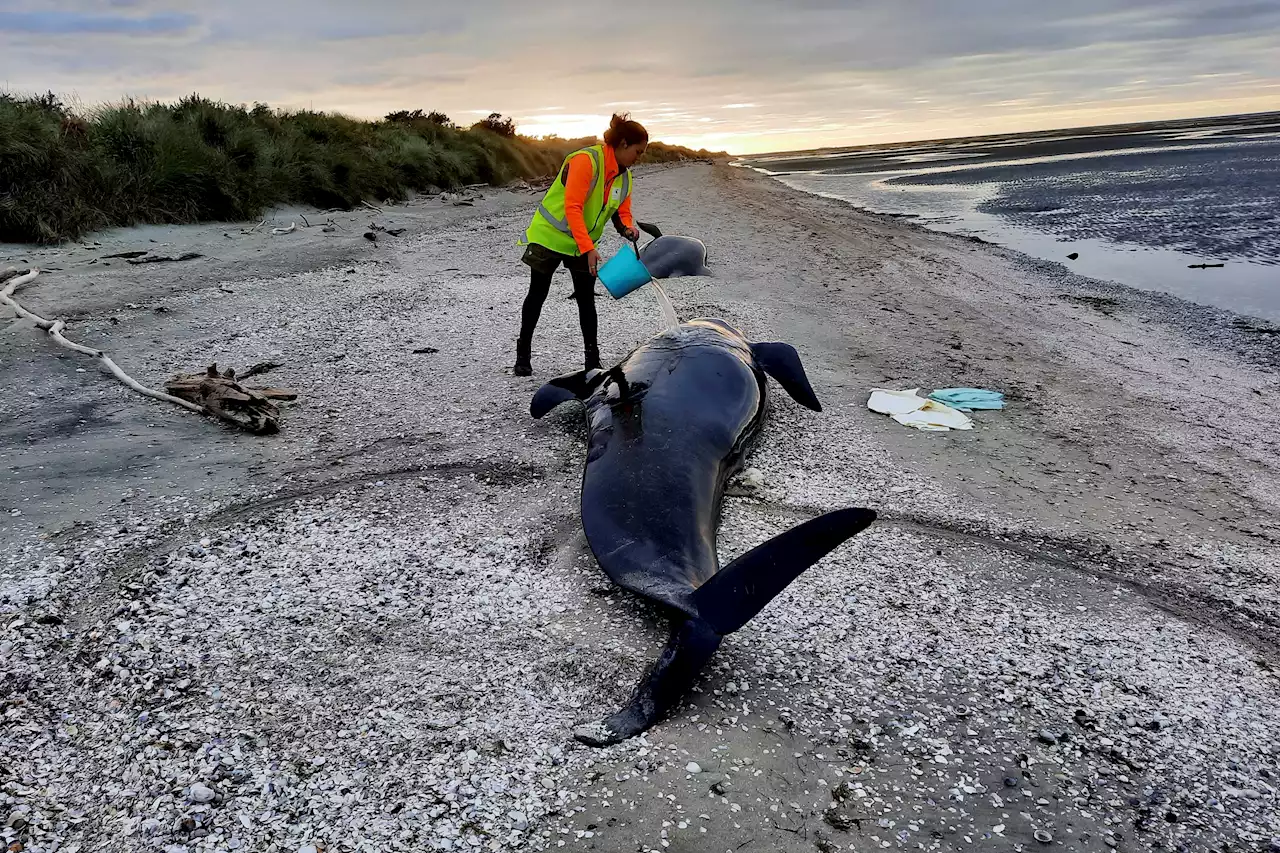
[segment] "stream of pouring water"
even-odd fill
[[[673,330],[678,329],[679,321],[673,305],[668,296],[657,280],[651,279],[649,284],[652,286],[655,297],[667,328]]]

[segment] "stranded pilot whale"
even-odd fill
[[[637,222],[637,227],[655,238],[639,251],[639,259],[654,279],[663,279],[690,276],[713,276],[712,271],[706,266],[707,254],[706,246],[702,241],[692,237],[675,235],[664,235],[657,226],[647,223]]]
[[[593,369],[551,379],[534,394],[529,411],[537,419],[562,403],[577,399],[585,404],[589,430],[588,453],[582,481],[581,518],[587,541],[602,569],[617,584],[656,603],[673,620],[669,641],[622,709],[603,720],[575,728],[577,740],[596,747],[618,742],[645,731],[675,706],[726,635],[742,627],[803,571],[874,521],[875,511],[861,508],[841,509],[801,523],[720,568],[714,544],[725,483],[738,471],[764,420],[768,374],[799,404],[822,411],[795,349],[786,343],[749,343],[741,332],[721,320],[699,318],[658,334],[608,371]]]

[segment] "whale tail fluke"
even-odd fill
[[[722,636],[737,630],[758,613],[797,577],[841,544],[867,527],[876,519],[876,511],[862,508],[851,508],[831,512],[800,524],[765,542],[728,564],[694,592],[693,599],[699,616]]]
[[[643,732],[667,715],[694,684],[700,672],[719,646],[723,636],[738,629],[758,613],[797,576],[875,520],[877,514],[871,509],[854,508],[831,512],[801,524],[769,540],[730,563],[692,594],[698,615],[677,622],[663,651],[634,689],[628,702],[617,712],[599,721],[576,727],[573,736],[582,743],[598,747],[618,743]]]
[[[641,733],[666,716],[684,696],[696,680],[700,672],[721,643],[721,636],[702,620],[688,619],[675,625],[664,649],[635,687],[626,705],[614,714],[600,721],[575,727],[575,739],[590,746],[604,746],[620,742]]]

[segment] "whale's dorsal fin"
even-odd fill
[[[874,509],[850,508],[828,513],[794,527],[752,549],[723,568],[693,593],[693,600],[699,616],[722,636],[739,629],[762,609],[793,580],[845,541],[871,524],[877,518]]]
[[[766,373],[777,381],[796,402],[814,411],[823,411],[809,382],[798,353],[790,344],[773,342],[751,344],[751,349],[757,362]]]
[[[638,229],[648,234],[655,239],[659,238],[663,236],[661,230],[654,224],[636,221],[636,225]]]
[[[568,401],[585,399],[598,383],[599,378],[605,374],[601,371],[593,368],[553,378],[539,388],[532,399],[529,412],[535,419],[540,418],[560,404]]]

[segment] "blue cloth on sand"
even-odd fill
[[[1003,393],[983,389],[969,388],[946,388],[936,390],[929,394],[929,398],[962,411],[969,411],[977,409],[1004,409]]]

